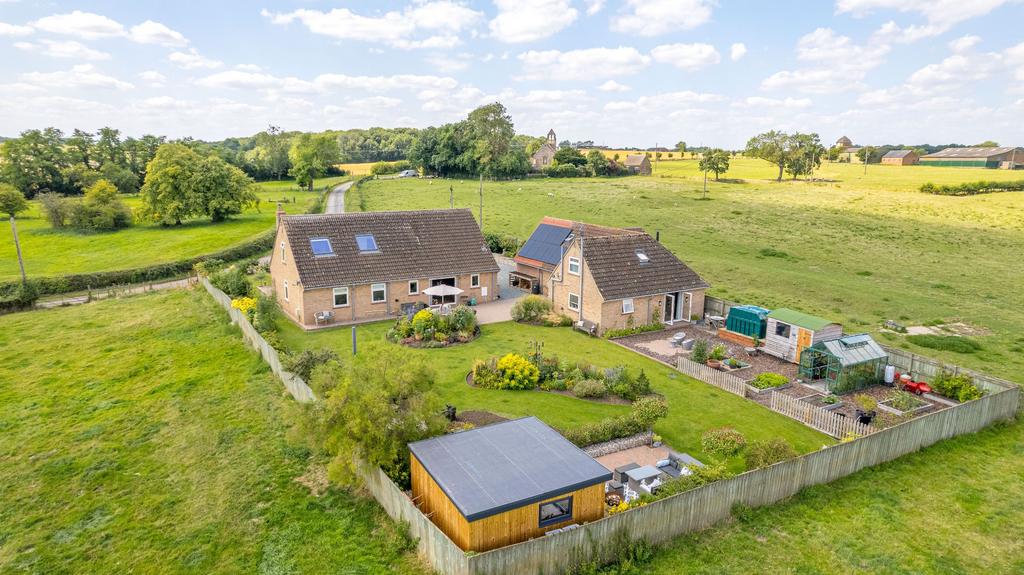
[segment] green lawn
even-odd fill
[[[376,503],[334,489],[316,499],[294,479],[308,470],[310,452],[291,437],[299,410],[258,357],[244,346],[237,329],[229,327],[226,314],[202,291],[173,291],[57,309],[0,316],[0,573],[336,573],[423,572],[417,560],[404,550],[400,534]]]
[[[1018,331],[1024,320],[1019,283],[1008,278],[1024,277],[1024,215],[1021,210],[1024,193],[1004,193],[962,198],[927,195],[914,190],[923,182],[950,183],[983,179],[1020,179],[1024,174],[998,170],[870,165],[865,177],[862,165],[826,164],[815,175],[826,182],[787,181],[775,183],[773,167],[759,160],[734,158],[729,182],[709,182],[709,201],[700,201],[702,181],[694,160],[661,162],[654,176],[611,179],[542,179],[485,183],[484,230],[526,238],[541,217],[547,215],[660,231],[664,243],[712,283],[711,295],[773,307],[789,306],[842,322],[848,331],[874,331],[887,318],[913,326],[935,320],[959,319],[992,331],[992,335],[978,338],[984,349],[970,356],[907,345],[901,337],[889,334],[883,341],[1004,376],[1024,380],[1024,339]],[[457,180],[400,179],[367,182],[362,189],[369,210],[447,207],[450,186],[454,187],[456,206],[478,209],[478,182]],[[348,209],[359,209],[359,192],[347,195]]]
[[[654,428],[675,449],[687,452],[704,461],[711,461],[700,449],[700,436],[707,429],[729,425],[741,430],[749,440],[785,437],[801,452],[816,450],[834,440],[797,422],[743,399],[682,375],[666,366],[604,340],[593,338],[567,328],[546,328],[508,322],[482,326],[482,336],[470,343],[443,349],[408,350],[410,354],[424,356],[437,371],[437,388],[443,399],[461,410],[486,410],[510,417],[533,415],[556,427],[566,428],[628,412],[629,406],[605,404],[542,391],[509,391],[472,388],[464,381],[475,360],[513,352],[527,354],[534,340],[544,342],[544,353],[572,361],[585,361],[602,368],[625,365],[636,375],[642,368],[650,378],[654,389],[668,400],[671,414]],[[345,357],[351,354],[351,333],[349,327],[306,333],[288,320],[280,320],[282,339],[292,349],[327,347]],[[357,327],[359,346],[380,342],[384,345],[383,337],[390,323],[384,322]],[[743,462],[738,459],[728,462],[735,471],[743,471]]]
[[[168,227],[144,223],[119,231],[100,233],[83,233],[70,230],[53,230],[41,214],[38,202],[31,202],[31,211],[18,217],[17,226],[27,274],[31,276],[47,276],[126,269],[179,260],[217,251],[246,241],[272,228],[275,220],[276,200],[288,199],[283,206],[288,213],[304,213],[323,187],[345,180],[348,176],[317,180],[315,194],[300,190],[292,181],[260,183],[258,193],[260,205],[227,221],[214,224],[207,218],[185,222],[182,226]],[[19,275],[17,258],[9,224],[5,223],[0,228],[0,281],[15,279]],[[126,203],[135,209],[141,201],[136,196],[126,198]]]

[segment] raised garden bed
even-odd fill
[[[930,403],[924,400],[909,394],[894,397],[878,402],[878,407],[880,410],[900,416],[906,416],[915,414],[928,409],[932,407]]]
[[[818,408],[830,411],[841,409],[844,405],[843,400],[837,400],[832,403],[826,402],[827,395],[821,394],[815,394],[800,398],[800,400],[808,403]]]

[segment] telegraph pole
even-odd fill
[[[483,218],[483,175],[481,172],[479,183],[479,220],[481,231],[483,228],[484,221]]]
[[[22,254],[20,249],[20,245],[16,228],[15,219],[14,215],[11,215],[10,222],[20,268],[22,283],[27,285],[27,279]]]
[[[454,210],[454,195],[453,186],[450,185],[450,208]]]

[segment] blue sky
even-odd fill
[[[839,0],[832,2],[730,2],[726,0],[542,0],[358,2],[315,0],[169,2],[0,0],[0,133],[8,136],[29,128],[53,125],[66,130],[111,125],[133,135],[148,133],[211,139],[251,134],[272,123],[286,129],[317,130],[377,126],[428,126],[456,120],[477,105],[498,99],[509,109],[518,131],[540,135],[553,127],[560,137],[614,145],[695,144],[740,147],[752,134],[769,129],[817,131],[827,143],[845,134],[860,144],[977,142],[991,138],[1005,144],[1023,144],[1024,82],[1024,3],[1019,0]]]

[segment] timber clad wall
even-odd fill
[[[411,457],[412,498],[423,513],[446,534],[461,549],[469,551],[486,551],[529,539],[543,536],[545,532],[564,527],[570,524],[594,521],[601,518],[604,512],[604,484],[601,483],[546,499],[544,501],[558,500],[570,494],[573,498],[572,518],[564,522],[548,525],[543,528],[539,526],[539,507],[542,502],[534,502],[518,508],[470,522],[462,514],[426,471],[416,457]]]

